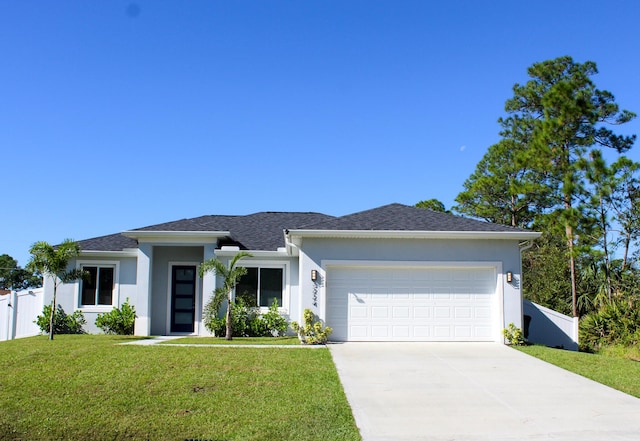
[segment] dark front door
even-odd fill
[[[181,332],[190,333],[194,332],[195,306],[196,284],[196,267],[188,265],[181,266],[177,265],[172,267],[171,310],[171,332]]]

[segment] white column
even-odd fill
[[[212,335],[212,333],[207,330],[204,324],[204,320],[203,313],[205,305],[213,298],[214,292],[216,285],[216,278],[214,272],[208,272],[202,276],[202,302],[200,314],[201,322],[198,328],[199,332],[199,335],[206,336]],[[215,244],[205,244],[204,246],[203,261],[206,261],[215,257]]]
[[[136,304],[135,335],[140,336],[149,336],[151,332],[151,303],[152,299],[151,288],[151,265],[153,248],[151,244],[143,243],[139,243],[137,261],[137,293]]]

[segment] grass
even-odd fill
[[[193,344],[216,345],[300,345],[300,342],[297,336],[290,337],[235,337],[230,341],[229,341],[222,337],[188,337],[170,340],[159,344]]]
[[[59,336],[52,342],[43,336],[0,343],[0,440],[213,440],[360,440],[359,434],[328,350],[289,350],[285,348],[239,348],[220,350],[213,347],[172,347],[117,345],[132,338],[100,335]]]
[[[640,363],[623,355],[615,354],[615,349],[611,349],[598,354],[575,352],[550,348],[536,345],[516,347],[519,350],[533,356],[570,371],[634,396],[640,398]]]

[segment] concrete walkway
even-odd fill
[[[150,338],[145,338],[138,340],[133,341],[120,344],[127,345],[138,345],[145,346],[154,345],[181,338],[183,338],[179,336],[157,336]]]
[[[640,400],[554,366],[502,345],[490,343],[348,343],[328,345],[364,441],[411,440],[519,441],[523,440],[640,441]]]
[[[156,336],[154,337],[148,338],[122,343],[122,345],[135,345],[144,346],[157,345],[171,347],[179,346],[186,347],[205,347],[228,348],[277,348],[294,349],[298,348],[313,349],[325,348],[325,345],[303,345],[299,344],[293,345],[261,344],[200,344],[178,343],[166,343],[185,337],[179,336]]]

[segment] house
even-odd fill
[[[391,204],[339,218],[318,213],[263,212],[242,216],[213,215],[170,222],[80,241],[81,255],[72,265],[92,274],[91,280],[62,285],[58,291],[59,302],[66,311],[83,310],[90,332],[98,332],[93,324],[98,313],[106,312],[130,299],[137,311],[135,330],[136,335],[208,335],[202,320],[202,308],[222,281],[212,273],[199,278],[198,265],[213,257],[228,261],[240,250],[247,250],[254,256],[239,261],[249,269],[241,284],[265,310],[275,298],[290,320],[301,320],[303,310],[308,307],[333,330],[332,340],[344,341],[504,341],[501,332],[510,322],[521,328],[523,321],[523,302],[521,288],[521,251],[538,233],[398,204]],[[52,282],[45,280],[45,302],[51,302]]]

